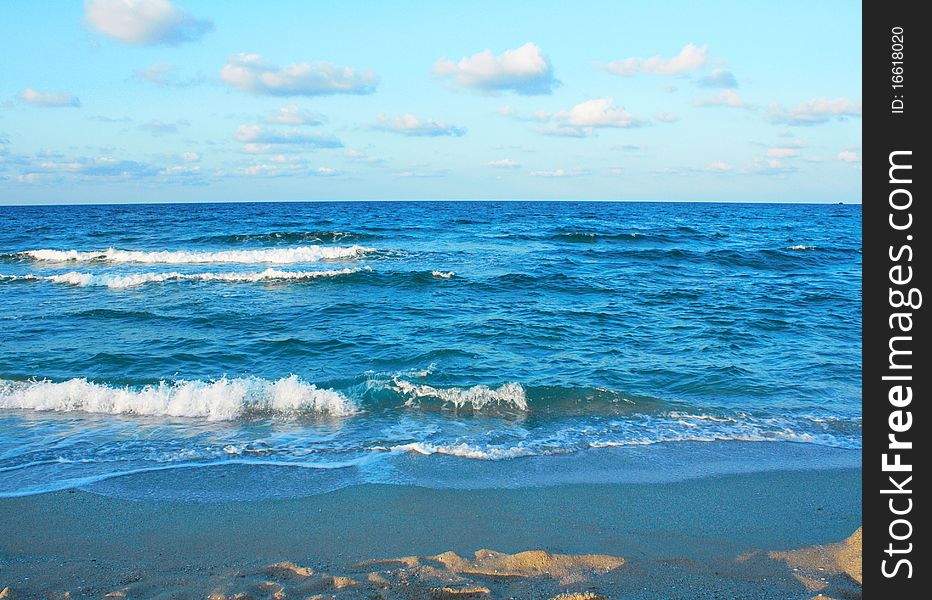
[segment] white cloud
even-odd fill
[[[298,125],[320,125],[323,121],[321,115],[308,111],[300,109],[296,104],[292,103],[275,112],[268,120],[268,122],[295,126]]]
[[[170,176],[192,176],[201,174],[201,165],[176,165],[162,169],[158,174]]]
[[[80,102],[78,98],[70,94],[45,92],[36,90],[28,86],[20,95],[20,99],[25,102],[32,105],[42,107],[80,107]]]
[[[846,150],[841,152],[837,156],[838,160],[850,163],[858,161],[858,157],[855,151]]]
[[[252,177],[278,177],[295,173],[296,169],[291,166],[279,164],[259,163],[239,168],[234,171],[237,174]]]
[[[551,121],[556,124],[544,129],[543,133],[551,135],[574,137],[584,137],[591,134],[595,128],[631,128],[645,125],[645,120],[631,114],[623,107],[613,107],[613,97],[589,100],[576,105],[570,109],[551,114],[542,112],[536,113],[537,119],[543,122]]]
[[[270,152],[273,150],[271,144],[261,143],[246,143],[242,146],[241,151],[248,154],[262,154]]]
[[[344,157],[355,162],[375,166],[384,166],[386,162],[384,159],[371,155],[365,151],[355,148],[346,148],[343,153]]]
[[[822,124],[834,119],[842,120],[851,117],[861,117],[862,109],[861,102],[840,98],[835,99],[819,98],[804,102],[790,109],[777,104],[771,105],[769,113],[770,120],[775,123],[796,126],[804,126]]]
[[[508,169],[519,168],[521,165],[517,161],[507,158],[502,159],[487,161],[487,166],[500,169]]]
[[[712,73],[701,78],[696,82],[700,87],[717,88],[738,88],[738,83],[733,73],[723,69],[714,69]]]
[[[553,77],[553,67],[537,45],[529,42],[518,48],[511,50],[507,50],[500,55],[494,55],[491,50],[486,50],[462,59],[455,63],[448,59],[441,59],[433,66],[433,74],[439,77],[452,77],[458,86],[489,92],[511,91],[524,95],[550,94],[558,83]]]
[[[788,174],[797,171],[796,167],[789,166],[783,163],[780,159],[774,158],[767,158],[765,159],[757,158],[749,165],[741,170],[744,172],[750,174],[783,177]]]
[[[793,148],[781,147],[774,147],[767,150],[767,156],[770,158],[782,159],[780,158],[789,158],[799,156],[800,152],[799,150]]]
[[[729,171],[733,168],[731,165],[725,162],[721,161],[713,161],[708,167],[709,170],[715,172],[724,172]]]
[[[631,58],[609,62],[603,66],[610,73],[621,76],[629,76],[639,73],[645,73],[659,75],[680,75],[698,70],[705,66],[708,60],[708,45],[698,46],[690,42],[681,50],[679,54],[669,59],[665,59],[658,55],[647,59]]]
[[[428,119],[420,119],[411,114],[406,114],[399,117],[388,117],[384,114],[379,116],[379,122],[374,128],[393,132],[408,136],[425,137],[451,136],[458,137],[465,134],[465,129],[445,122]]]
[[[292,176],[332,177],[342,174],[338,170],[328,166],[310,167],[302,157],[279,155],[268,156],[265,161],[247,165],[237,169],[233,172],[238,175],[253,177],[267,177],[272,178],[277,177]]]
[[[242,91],[263,95],[280,96],[312,96],[342,94],[369,94],[375,91],[379,77],[371,70],[357,70],[324,62],[304,62],[280,68],[263,60],[259,54],[238,54],[231,57],[221,70],[221,79],[229,85]]]
[[[196,40],[212,29],[212,24],[209,20],[196,18],[167,0],[85,0],[85,16],[90,27],[100,33],[125,44],[136,45],[176,44]]]
[[[583,175],[588,171],[581,169],[564,169],[560,168],[555,170],[543,170],[531,171],[530,175],[535,177],[554,178],[558,178],[575,177]]]
[[[240,125],[235,132],[235,138],[246,145],[243,150],[250,153],[260,153],[269,150],[271,145],[279,144],[299,145],[320,148],[338,148],[343,146],[340,140],[331,136],[322,135],[292,130],[280,132],[265,129],[258,125]]]
[[[693,104],[700,107],[709,107],[716,106],[738,108],[751,108],[734,90],[724,90],[715,95],[695,100]]]
[[[420,178],[437,178],[447,176],[448,171],[444,169],[435,169],[431,170],[409,170],[403,171],[397,174],[398,177],[403,178],[419,179]]]
[[[49,155],[41,154],[33,158],[24,158],[22,167],[23,171],[22,176],[28,177],[37,173],[52,174],[58,174],[63,176],[95,178],[102,177],[118,179],[135,179],[151,177],[158,174],[160,169],[153,165],[131,160],[119,159],[109,156],[68,158],[55,153]]]
[[[679,120],[679,117],[671,113],[667,112],[659,112],[655,115],[655,119],[660,122],[671,123]]]

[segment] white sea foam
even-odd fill
[[[104,286],[117,289],[170,281],[192,281],[238,283],[255,283],[265,281],[299,281],[338,276],[355,273],[360,270],[349,268],[330,270],[308,271],[286,271],[269,268],[260,272],[231,272],[203,273],[157,272],[135,273],[123,275],[115,274],[97,274],[77,272],[70,272],[52,275],[0,275],[0,279],[42,281],[79,286]]]
[[[482,447],[470,445],[465,443],[444,445],[437,445],[417,442],[392,447],[388,450],[416,453],[424,455],[441,454],[481,460],[498,460],[530,456],[541,453],[528,448],[519,446],[510,447],[498,446],[490,446]]]
[[[89,251],[42,249],[22,251],[15,255],[38,261],[63,262],[87,262],[91,261],[117,263],[162,264],[217,263],[261,263],[282,264],[312,262],[337,259],[356,258],[375,250],[357,245],[342,247],[337,247],[313,245],[300,247],[245,250],[208,251],[141,251],[110,248],[100,251]]]
[[[213,420],[231,420],[246,416],[266,414],[289,416],[316,414],[335,416],[347,416],[360,412],[355,403],[341,393],[307,384],[294,375],[274,381],[257,378],[223,378],[211,381],[188,381],[164,382],[139,388],[110,386],[91,382],[81,377],[62,382],[40,381],[15,381],[0,380],[0,408],[45,411],[75,411],[91,413],[148,415],[182,417],[201,417]]]
[[[408,398],[406,405],[412,405],[416,399],[425,398],[435,398],[445,403],[453,404],[457,409],[469,405],[477,411],[491,405],[503,405],[524,411],[528,410],[527,400],[524,388],[519,383],[507,383],[497,388],[493,388],[483,385],[479,385],[468,388],[437,388],[427,385],[421,385],[395,378],[391,387]]]
[[[453,278],[455,276],[455,272],[451,271],[446,271],[448,272],[434,270],[431,275],[436,278],[449,279]]]
[[[799,244],[800,245],[795,245],[787,247],[786,249],[791,250],[809,250],[817,248],[815,246]]]

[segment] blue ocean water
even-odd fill
[[[697,442],[782,441],[817,447],[860,448],[861,206],[820,205],[542,202],[356,202],[22,207],[0,207],[0,495],[24,494],[111,481],[117,475],[229,462],[305,467],[299,483],[310,491],[361,481],[406,481],[412,465],[453,460],[513,477],[525,456],[539,469],[607,447],[696,447]]]

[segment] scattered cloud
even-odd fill
[[[296,174],[304,168],[281,163],[258,163],[238,168],[233,171],[233,174],[251,177],[278,177]]]
[[[714,172],[724,172],[731,171],[732,167],[730,164],[723,161],[714,161],[708,165],[707,170]]]
[[[794,148],[778,147],[768,148],[766,154],[768,158],[775,158],[779,159],[796,157],[800,155],[800,151]]]
[[[858,157],[856,152],[847,150],[841,152],[837,154],[837,159],[843,162],[852,163],[858,161]]]
[[[373,165],[383,165],[386,161],[380,158],[371,156],[366,152],[362,150],[351,148],[347,148],[343,153],[346,158],[356,161]]]
[[[487,166],[499,169],[511,169],[518,168],[522,165],[516,161],[508,158],[493,160],[486,162]]]
[[[34,182],[42,179],[41,174],[53,174],[61,176],[72,176],[92,178],[134,179],[151,177],[159,174],[159,168],[149,164],[131,160],[118,159],[110,156],[106,156],[91,158],[86,157],[68,158],[57,155],[51,157],[40,154],[23,166],[21,176]]]
[[[177,134],[179,131],[179,127],[185,127],[190,126],[190,122],[186,120],[180,120],[173,122],[163,122],[159,120],[152,120],[139,125],[139,129],[147,131],[156,137],[166,135]]]
[[[178,177],[187,177],[201,175],[201,165],[194,165],[186,164],[184,165],[175,165],[167,167],[158,172],[160,175],[164,175]]]
[[[212,22],[206,19],[196,18],[167,0],[85,0],[85,17],[88,24],[95,31],[122,43],[132,45],[176,45],[184,42],[195,41],[213,28]]]
[[[430,137],[447,136],[458,137],[465,135],[465,129],[445,122],[428,119],[420,119],[411,114],[406,114],[399,117],[388,117],[383,114],[375,126],[376,129],[397,133],[402,135],[420,137]]]
[[[540,112],[536,114],[539,121],[546,122],[551,121],[555,124],[542,130],[544,134],[571,137],[585,137],[591,135],[596,128],[632,128],[644,125],[646,121],[629,113],[624,107],[615,107],[613,97],[589,100],[576,105],[570,109],[551,114]]]
[[[248,154],[264,154],[273,151],[273,148],[271,144],[259,143],[245,143],[241,148],[241,152]]]
[[[298,156],[280,154],[267,157],[261,162],[246,164],[233,170],[234,175],[249,177],[265,177],[270,178],[290,176],[333,177],[341,174],[338,170],[328,166],[310,167],[304,158]]]
[[[777,176],[781,177],[793,172],[797,171],[797,168],[787,165],[777,158],[768,158],[764,159],[755,159],[750,165],[743,169],[743,172],[750,174],[772,176]]]
[[[335,137],[313,133],[304,132],[296,130],[276,131],[266,129],[258,125],[240,125],[234,135],[235,139],[246,144],[244,151],[251,153],[259,153],[269,151],[272,145],[282,144],[287,145],[296,145],[314,148],[342,148],[342,142]]]
[[[414,179],[423,178],[437,178],[446,176],[448,173],[448,169],[412,169],[403,171],[397,174],[398,177],[403,178],[410,178]]]
[[[229,59],[220,72],[221,79],[230,86],[242,91],[260,95],[281,96],[316,96],[340,94],[350,94],[361,95],[374,93],[378,82],[378,76],[371,70],[356,70],[326,62],[303,62],[280,68],[265,61],[257,54],[236,54]]]
[[[560,178],[577,177],[585,174],[589,171],[582,169],[565,169],[562,168],[554,170],[543,170],[531,171],[530,175],[535,177],[554,178]]]
[[[655,119],[660,122],[670,123],[678,121],[679,117],[674,114],[667,112],[659,112],[655,115]]]
[[[512,91],[522,95],[549,95],[559,83],[554,78],[552,65],[538,46],[529,42],[519,47],[496,55],[488,49],[468,57],[464,57],[455,63],[448,59],[442,59],[436,62],[433,68],[433,75],[443,78],[451,77],[457,86],[488,92]]]
[[[704,67],[708,60],[708,45],[698,46],[690,42],[683,47],[679,54],[669,59],[665,59],[659,55],[646,59],[634,58],[612,61],[601,66],[610,73],[621,76],[630,76],[640,73],[669,76],[674,75],[681,75],[695,71]]]
[[[34,106],[50,108],[57,107],[79,107],[81,104],[78,98],[72,95],[64,93],[55,93],[36,90],[31,87],[27,87],[20,95],[20,99],[29,104]]]
[[[296,104],[293,103],[281,108],[266,120],[271,123],[296,126],[301,125],[314,126],[323,124],[323,115],[300,109]]]
[[[862,106],[860,101],[855,101],[843,98],[832,99],[818,98],[801,103],[794,107],[788,109],[778,104],[771,105],[769,111],[769,119],[775,123],[793,126],[808,126],[826,123],[832,120],[843,120],[853,117],[860,117],[862,113]]]
[[[743,108],[751,108],[752,106],[748,104],[740,97],[738,93],[732,90],[724,90],[711,96],[698,99],[693,102],[694,105],[700,107],[720,107]]]
[[[729,71],[720,68],[714,70],[709,74],[697,80],[697,86],[709,88],[738,88],[738,83],[733,73]]]

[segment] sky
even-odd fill
[[[861,201],[861,15],[859,2],[642,1],[516,2],[345,1],[337,3],[295,1],[241,2],[198,0],[11,0],[0,5],[0,204],[407,199],[583,199],[685,201],[851,202]]]

